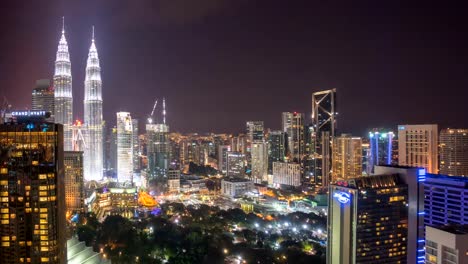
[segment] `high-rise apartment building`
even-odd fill
[[[391,131],[386,130],[382,129],[375,129],[369,132],[369,142],[370,152],[368,158],[368,162],[366,170],[368,174],[372,174],[374,170],[374,165],[397,165],[398,163],[397,157],[398,143],[396,135]]]
[[[101,71],[98,54],[95,43],[94,34],[94,28],[93,26],[92,42],[89,51],[87,60],[85,81],[84,84],[85,88],[84,105],[84,121],[86,128],[86,135],[85,137],[88,148],[84,151],[84,174],[85,180],[101,180],[103,175],[103,121],[102,106],[103,102],[102,97],[102,88]]]
[[[426,226],[426,256],[424,264],[468,264],[468,226],[463,226],[451,225],[449,226],[444,226],[438,227]]]
[[[26,120],[13,124],[0,125],[0,140],[4,154],[0,158],[0,235],[1,239],[0,260],[1,264],[32,263],[66,263],[65,210],[63,147],[63,125],[41,122],[36,119],[33,122]]]
[[[245,176],[245,170],[246,166],[245,161],[245,155],[239,152],[227,152],[226,163],[226,177],[240,178],[244,178]]]
[[[287,133],[289,128],[291,127],[293,117],[293,113],[291,112],[283,112],[282,115],[282,131],[285,133]]]
[[[62,32],[56,55],[54,77],[53,76],[54,82],[54,117],[55,123],[62,124],[64,131],[64,151],[72,151],[72,132],[71,127],[73,123],[73,107],[72,84],[72,80],[70,56],[67,41],[65,37],[64,23],[62,26]]]
[[[32,92],[32,105],[31,110],[43,110],[52,114],[50,117],[46,119],[49,122],[54,122],[54,116],[55,112],[54,103],[55,100],[54,95],[54,90],[50,83],[50,79],[42,79],[36,81],[36,85]]]
[[[315,161],[314,168],[314,172],[312,178],[312,183],[319,187],[325,187],[329,185],[330,178],[332,155],[332,141],[336,131],[337,122],[336,118],[337,112],[336,93],[336,89],[332,89],[313,93],[312,98],[312,122],[314,130],[314,143],[315,147],[314,160]]]
[[[64,175],[65,193],[65,202],[67,214],[75,212],[81,212],[84,208],[84,190],[83,167],[83,152],[79,151],[64,151],[64,165],[65,171]]]
[[[287,143],[286,142],[286,133],[281,131],[271,131],[268,136],[268,172],[271,174],[273,170],[273,162],[281,162],[285,160]]]
[[[133,125],[130,113],[126,112],[117,112],[117,173],[118,181],[122,183],[127,182],[133,182]]]
[[[251,170],[251,180],[255,183],[261,183],[267,181],[268,165],[268,159],[267,144],[261,141],[252,143],[251,152],[252,161]]]
[[[339,137],[335,137],[333,141],[333,148],[332,155],[333,153],[332,164],[332,175],[331,182],[335,182],[339,180],[346,180],[350,178],[354,178],[362,176],[362,139],[359,137],[353,137],[347,134],[343,134]]]
[[[438,173],[438,129],[437,125],[432,124],[428,125],[398,125],[398,161],[400,166],[420,167],[424,168],[430,173]]]
[[[440,174],[449,175],[464,176],[468,176],[468,129],[445,129],[440,132],[439,140],[440,148]]]

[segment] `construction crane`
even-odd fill
[[[152,124],[153,123],[153,119],[152,118],[155,110],[157,106],[158,100],[156,99],[152,110],[150,115],[147,120],[149,124]]]

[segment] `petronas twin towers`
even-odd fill
[[[86,68],[84,105],[84,129],[83,129],[86,146],[84,150],[84,176],[86,181],[95,180],[101,180],[103,175],[103,129],[102,106],[102,90],[101,71],[97,49],[95,43],[93,26],[91,44],[88,55]],[[64,125],[64,151],[73,151],[72,142],[73,110],[72,82],[71,65],[70,56],[63,26],[56,57],[54,78],[55,100],[55,122]]]

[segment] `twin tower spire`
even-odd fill
[[[102,98],[102,90],[101,71],[97,49],[95,44],[94,31],[94,26],[92,26],[92,34],[91,45],[89,49],[86,68],[86,74],[84,84],[84,125],[82,129],[83,134],[87,147],[84,151],[84,174],[85,180],[101,180],[103,173],[103,139]],[[62,22],[62,33],[59,42],[56,56],[54,78],[55,119],[56,123],[64,124],[64,151],[72,151],[73,123],[73,106],[72,83],[71,64],[68,44],[65,35],[65,23],[63,17]]]

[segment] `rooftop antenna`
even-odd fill
[[[166,124],[166,115],[165,102],[165,98],[163,98],[163,113],[162,111],[163,117],[163,124]]]
[[[62,18],[62,34],[66,33],[65,32],[64,27],[65,22],[64,24],[64,15]]]
[[[92,42],[94,42],[94,24],[92,27]]]

